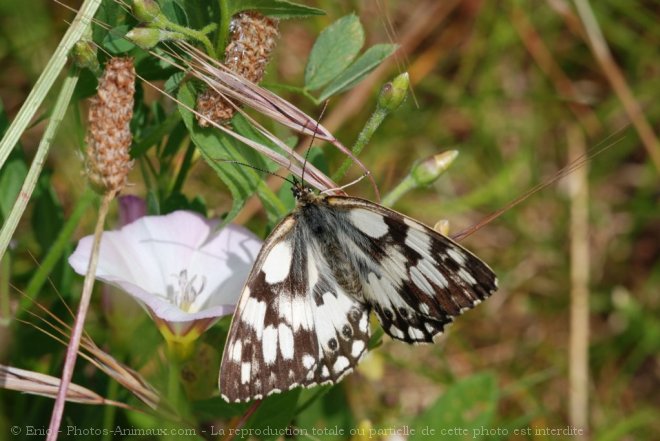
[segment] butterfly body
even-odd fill
[[[354,368],[366,352],[370,334],[369,315],[373,309],[385,331],[392,337],[410,343],[430,343],[455,316],[472,307],[496,290],[496,278],[488,266],[456,243],[423,225],[392,210],[362,199],[340,196],[317,195],[309,188],[299,184],[292,188],[297,201],[296,208],[276,227],[266,241],[248,278],[235,313],[224,352],[220,376],[221,395],[229,402],[257,399],[298,386],[306,387],[337,382]]]

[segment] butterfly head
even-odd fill
[[[294,197],[298,203],[304,205],[315,201],[320,197],[316,194],[315,194],[311,187],[307,186],[301,182],[294,181],[294,183],[291,189]]]

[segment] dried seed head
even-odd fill
[[[251,11],[237,14],[232,19],[230,26],[230,40],[225,51],[225,64],[228,69],[253,83],[258,84],[263,78],[265,69],[278,38],[278,21],[256,12]],[[198,96],[197,103],[197,111],[204,117],[198,117],[199,124],[203,127],[210,125],[208,120],[221,124],[226,122],[233,116],[235,109],[229,102],[212,89],[207,89]]]
[[[236,15],[232,20],[230,27],[231,33],[231,39],[225,51],[225,65],[234,72],[254,83],[259,83],[262,79],[267,64],[278,37],[278,21],[255,12],[245,12]]]
[[[112,192],[117,192],[122,189],[126,182],[127,176],[133,164],[129,155],[129,149],[132,139],[129,125],[132,117],[134,100],[135,84],[135,71],[132,58],[112,58],[107,63],[103,74],[99,82],[97,95],[92,99],[88,114],[89,129],[86,138],[87,147],[86,164],[87,175],[94,189],[101,193]]]

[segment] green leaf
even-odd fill
[[[181,83],[181,81],[186,77],[186,73],[182,71],[173,74],[168,78],[164,84],[164,90],[169,94],[174,94]]]
[[[325,432],[322,437],[323,441],[342,440],[347,439],[352,429],[356,428],[358,423],[353,414],[343,385],[336,385],[323,393],[320,388],[306,389],[302,392],[296,420],[296,427],[307,430],[311,434],[316,430]],[[300,407],[310,399],[314,401],[302,409]]]
[[[27,166],[22,158],[16,158],[7,161],[0,174],[0,199],[0,220],[5,220],[9,215],[19,193],[22,185],[27,175]]]
[[[265,185],[259,185],[258,194],[266,211],[269,222],[273,224],[290,211],[276,194],[271,191],[263,191],[267,188]],[[249,122],[238,112],[232,119],[232,125],[236,132],[250,139],[258,141],[262,145],[268,146],[277,151],[283,152],[263,135],[255,130]],[[267,171],[274,172],[278,167],[269,167],[265,161],[261,161],[260,167],[265,171],[260,173],[260,184],[264,182],[263,176]],[[259,174],[259,170],[254,170]]]
[[[188,26],[189,22],[185,8],[179,1],[175,0],[165,0],[160,3],[162,13],[169,19],[173,22],[183,26]]]
[[[230,160],[245,164],[265,170],[267,167],[264,160],[254,150],[243,144],[216,128],[200,128],[193,114],[189,109],[195,107],[195,92],[191,82],[181,86],[178,98],[180,102],[179,109],[192,140],[199,149],[208,165],[215,170],[232,195],[232,206],[224,221],[229,223],[243,206],[248,198],[257,193],[269,210],[278,210],[279,216],[285,213],[285,209],[278,200],[276,196],[265,184],[260,174],[252,168],[224,161]]]
[[[341,18],[322,31],[315,43],[310,54],[305,71],[305,89],[310,90],[316,90],[330,82],[343,72],[353,61],[358,54],[364,43],[364,31],[356,15],[351,14]]]
[[[415,433],[410,435],[409,441],[427,441],[431,439],[482,439],[478,432],[482,428],[490,429],[498,399],[498,391],[495,379],[491,374],[478,374],[464,379],[449,387],[440,398],[411,424],[411,428]],[[462,434],[448,431],[457,428],[464,430]]]
[[[127,24],[113,28],[103,37],[102,47],[113,55],[125,53],[135,48],[135,45],[124,37],[130,28]]]
[[[319,97],[319,101],[323,101],[327,99],[331,96],[352,88],[374,69],[379,66],[381,62],[392,54],[396,50],[398,46],[394,44],[379,44],[371,47],[327,86],[323,91]]]
[[[162,121],[151,126],[142,125],[144,128],[139,138],[135,137],[131,147],[130,152],[132,158],[138,158],[145,154],[150,148],[160,143],[165,136],[173,132],[180,120],[180,115],[175,112],[172,112]]]
[[[265,399],[246,424],[245,429],[252,430],[258,439],[263,440],[275,439],[280,438],[277,432],[288,427],[295,414],[297,404],[301,389],[297,388],[283,393],[271,396]]]
[[[48,250],[56,239],[59,232],[64,222],[64,217],[63,208],[54,189],[50,179],[51,173],[44,171],[39,178],[34,194],[33,205],[32,225],[36,238],[44,253]],[[49,221],[44,222],[45,218]]]
[[[326,15],[323,10],[282,0],[229,0],[229,10],[232,15],[245,10],[254,10],[258,11],[264,15],[280,19],[286,19],[307,17],[311,16]]]
[[[228,403],[221,397],[210,398],[210,399],[195,401],[191,404],[194,415],[198,418],[202,419],[212,420],[220,415],[225,418],[239,417],[245,413],[253,403]]]

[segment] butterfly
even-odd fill
[[[228,402],[240,402],[258,399],[294,388],[336,383],[353,370],[366,353],[370,335],[369,315],[374,311],[385,332],[393,338],[412,344],[432,342],[456,316],[473,307],[492,294],[497,288],[497,277],[484,262],[450,239],[420,223],[386,207],[358,198],[317,194],[304,184],[294,183],[292,190],[297,203],[295,209],[279,223],[267,238],[248,277],[234,315],[223,354],[219,380],[221,396]]]

